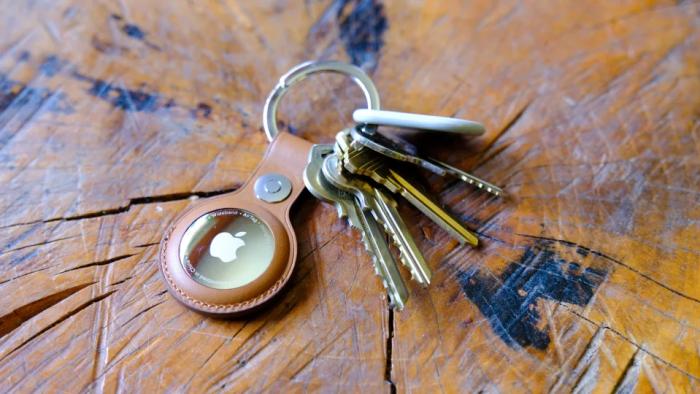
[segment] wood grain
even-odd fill
[[[0,384],[3,392],[56,391],[211,391],[522,392],[696,392],[700,377],[700,156],[700,5],[696,2],[393,1],[355,0],[288,2],[198,1],[194,2],[58,0],[50,1],[2,1],[0,52],[0,235]],[[507,188],[509,199],[494,199],[453,180],[423,174],[431,190],[482,237],[482,248],[462,247],[410,206],[400,208],[435,274],[428,290],[410,283],[411,298],[404,312],[392,312],[356,233],[336,217],[334,209],[305,195],[293,213],[302,256],[288,290],[269,308],[244,320],[218,321],[187,311],[167,294],[156,267],[157,244],[167,223],[193,201],[238,189],[260,159],[268,143],[261,131],[262,102],[277,78],[291,66],[307,59],[338,59],[364,66],[378,85],[384,108],[478,119],[488,127],[485,136],[471,140],[418,134],[412,139],[427,152]],[[302,85],[286,98],[281,115],[286,130],[314,141],[329,141],[363,101],[350,82],[325,75]]]

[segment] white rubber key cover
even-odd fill
[[[485,131],[484,126],[478,122],[468,120],[449,117],[438,116],[382,110],[362,109],[358,109],[353,112],[353,118],[355,122],[382,126],[380,125],[408,128],[428,130],[443,132],[456,133],[475,136],[482,135]]]

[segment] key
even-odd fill
[[[333,203],[337,208],[340,217],[346,217],[351,226],[358,230],[361,234],[363,243],[372,260],[376,273],[381,279],[388,292],[391,306],[399,310],[403,309],[408,297],[408,292],[399,272],[383,233],[379,225],[370,212],[364,211],[353,195],[337,188],[328,182],[324,176],[321,169],[324,158],[333,154],[332,145],[314,145],[309,155],[309,161],[304,172],[304,182],[308,190],[315,196],[324,201]]]
[[[504,190],[497,186],[459,169],[448,164],[435,159],[429,158],[428,160],[432,163],[443,168],[446,172],[448,174],[461,180],[466,183],[470,184],[491,194],[498,197],[506,197]]]
[[[346,129],[336,134],[336,144],[334,149],[341,159],[343,165],[349,172],[370,177],[376,182],[384,185],[393,193],[399,193],[423,213],[462,243],[468,243],[473,246],[478,245],[478,240],[475,235],[468,230],[424,193],[411,184],[401,173],[395,173],[395,179],[386,178],[379,174],[369,170],[361,172],[359,165],[363,164],[363,160],[367,160],[367,156],[374,159],[378,159],[372,151],[360,145],[355,148],[351,136],[351,131]],[[349,162],[349,157],[363,151],[363,156],[356,157],[353,162]]]
[[[451,215],[424,193],[412,184],[398,167],[394,168],[389,167],[386,158],[360,145],[350,149],[344,153],[343,164],[344,168],[353,174],[366,176],[385,187],[395,194],[399,194],[441,227],[462,243],[467,243],[473,246],[478,246],[478,238]]]
[[[400,143],[384,136],[377,132],[372,134],[364,132],[359,128],[353,128],[349,131],[352,140],[374,151],[393,159],[413,163],[434,173],[441,176],[448,175],[455,177],[469,184],[486,191],[496,196],[505,196],[504,191],[499,187],[452,166],[432,158],[423,158],[417,155],[417,149],[410,143],[403,141]]]
[[[385,230],[399,250],[400,260],[411,273],[414,280],[424,287],[429,285],[432,273],[403,220],[395,207],[396,203],[392,198],[383,191],[383,187],[374,187],[359,178],[346,176],[339,163],[337,155],[328,155],[324,161],[322,170],[327,180],[332,184],[342,190],[354,194],[357,200],[363,202],[363,208],[370,211],[378,222],[383,225]]]
[[[304,184],[311,194],[318,199],[325,202],[335,204],[340,218],[347,218],[351,226],[359,229],[361,228],[360,221],[353,209],[348,209],[348,205],[341,202],[337,202],[338,193],[326,187],[321,170],[323,161],[325,157],[333,153],[333,145],[317,144],[312,147],[309,154],[308,163],[305,168],[303,175]]]
[[[442,167],[418,156],[416,147],[406,142],[400,143],[384,136],[378,132],[371,134],[367,132],[363,132],[357,128],[350,128],[350,135],[352,140],[370,149],[395,160],[407,162],[417,165],[430,171],[438,175],[443,176],[448,173]]]

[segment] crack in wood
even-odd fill
[[[130,318],[120,326],[124,327],[130,322],[152,309],[153,309],[167,301],[168,300],[162,300],[140,311]]]
[[[58,274],[61,274],[89,267],[106,265],[122,260],[138,255],[136,254],[127,254],[118,256],[108,259],[89,263],[70,268],[59,272]]]
[[[562,303],[558,304],[569,312],[587,322],[599,328],[610,331],[629,343],[642,352],[649,355],[660,362],[676,370],[692,380],[700,381],[700,377],[698,377],[659,356],[651,352],[640,345],[617,330],[607,325],[598,323],[590,319]]]
[[[700,300],[674,289],[667,285],[640,271],[613,257],[585,246],[576,243],[571,241],[548,237],[531,235],[525,234],[515,233],[515,235],[535,239],[560,243],[567,246],[576,247],[583,251],[603,258],[623,267],[644,278],[679,296],[695,302],[700,303]]]
[[[267,343],[261,343],[259,348],[255,350],[250,354],[241,354],[239,358],[236,363],[236,366],[225,376],[224,376],[212,384],[212,387],[216,386],[220,389],[224,389],[227,385],[231,378],[235,379],[234,375],[238,373],[254,358],[262,351],[269,342]],[[267,325],[270,321],[270,318],[264,320],[262,324],[255,328],[255,330],[248,336],[249,340],[257,336]]]
[[[116,282],[110,284],[107,286],[115,286],[123,283],[129,280],[133,279],[134,276],[127,276],[127,277]]]
[[[152,204],[153,203],[170,202],[189,199],[194,197],[201,198],[207,198],[233,192],[239,189],[241,185],[236,185],[235,187],[211,191],[199,191],[151,196],[138,197],[130,199],[128,204],[115,208],[113,208],[71,216],[65,216],[39,220],[11,224],[0,226],[0,230],[14,227],[39,223],[47,223],[61,221],[76,221],[86,219],[96,218],[124,213],[130,210],[132,206]]]
[[[90,306],[105,299],[117,291],[113,290],[87,301],[62,316],[57,320],[43,328],[22,342],[11,350],[4,356],[0,360],[3,361],[13,354],[28,343],[35,339],[64,321],[80,312]]]
[[[397,394],[396,386],[392,379],[393,347],[394,332],[395,328],[394,319],[394,312],[393,308],[389,307],[388,310],[387,328],[386,349],[386,360],[384,378],[390,385],[390,394]]]
[[[32,244],[22,246],[11,249],[3,250],[5,251],[0,252],[0,256],[13,252],[33,247],[37,247],[61,241],[76,238],[81,236],[79,235],[73,235],[50,240],[48,240]]]
[[[44,297],[40,299],[19,307],[7,314],[0,317],[0,338],[12,332],[24,323],[45,310],[62,301],[79,291],[95,283],[91,282],[78,285]]]
[[[134,247],[139,248],[144,248],[160,244],[160,242],[149,242],[151,243],[147,243],[134,245]]]
[[[39,272],[44,271],[49,269],[51,267],[44,267],[39,269],[38,269],[27,272],[16,276],[11,278],[0,281],[0,285],[4,284],[11,281]]]
[[[310,256],[319,251],[329,244],[335,240],[341,235],[345,233],[345,230],[352,230],[351,226],[349,225],[348,224],[344,231],[339,231],[333,234],[328,240],[321,244],[314,247],[305,254],[299,258],[299,261],[303,261]]]

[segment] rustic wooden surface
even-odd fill
[[[0,18],[0,241],[0,383],[3,391],[250,391],[485,392],[698,392],[700,374],[700,93],[700,5],[692,1],[555,2],[551,1],[263,1],[4,1]],[[242,321],[216,321],[185,310],[167,294],[156,267],[156,250],[163,228],[193,200],[236,190],[267,148],[260,121],[263,100],[279,75],[298,62],[314,58],[347,60],[364,67],[377,83],[386,109],[460,116],[484,121],[489,132],[474,140],[416,137],[416,142],[432,154],[506,187],[513,197],[504,201],[487,197],[458,182],[429,177],[431,188],[482,236],[482,248],[461,247],[413,209],[401,207],[435,274],[429,290],[410,284],[411,298],[405,312],[391,313],[357,235],[335,216],[334,209],[305,195],[294,213],[301,249],[298,269],[287,292],[270,309]],[[317,78],[291,93],[282,108],[288,129],[313,141],[329,141],[362,101],[352,84],[333,76]]]

